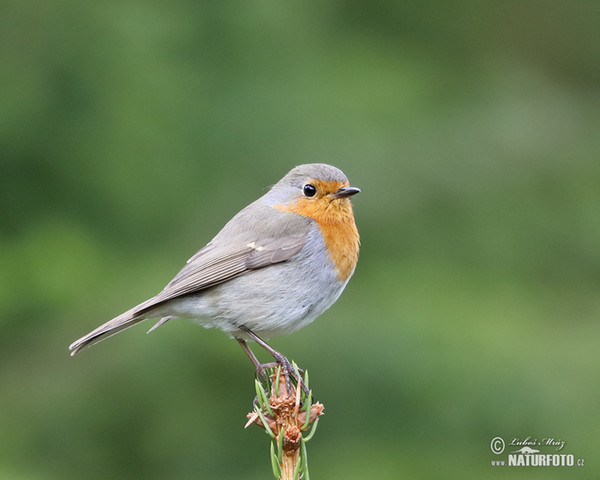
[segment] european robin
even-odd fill
[[[247,344],[250,339],[267,350],[288,374],[296,376],[286,357],[269,346],[263,339],[296,331],[313,321],[337,300],[354,272],[359,252],[359,237],[349,197],[361,191],[351,186],[341,170],[326,164],[306,164],[295,167],[264,195],[236,214],[208,244],[191,257],[180,271],[160,293],[100,326],[70,345],[71,356],[91,345],[149,318],[161,318],[149,331],[174,318],[190,318],[208,328],[216,326],[238,341],[260,372],[268,364],[260,364]]]

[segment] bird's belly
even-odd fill
[[[341,294],[347,282],[338,280],[335,270],[329,267],[328,258],[324,257],[315,262],[314,255],[309,268],[302,268],[307,264],[301,255],[296,259],[253,271],[212,288],[172,300],[163,306],[163,313],[193,319],[207,328],[216,327],[236,337],[244,337],[238,327],[243,325],[265,338],[290,333],[299,329],[311,322],[331,306]]]

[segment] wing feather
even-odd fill
[[[194,255],[166,287],[147,304],[142,304],[142,309],[136,310],[138,314],[150,309],[159,304],[177,297],[206,289],[224,282],[252,270],[262,268],[268,265],[285,261],[297,254],[304,246],[306,242],[305,237],[293,236],[267,239],[263,241],[259,240],[244,244],[232,245],[228,244],[221,246],[210,243]]]
[[[314,224],[309,218],[291,213],[279,212],[274,216],[271,206],[264,203],[262,197],[233,217],[209,244],[192,256],[180,271],[160,293],[107,322],[73,343],[70,347],[72,355],[87,347],[153,316],[153,309],[159,305],[174,298],[209,288],[256,269],[288,260],[301,251]],[[272,237],[264,232],[272,232]]]

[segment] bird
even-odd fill
[[[360,192],[359,188],[351,186],[346,176],[339,168],[323,163],[312,163],[295,166],[262,196],[235,215],[212,240],[191,257],[172,280],[156,295],[108,321],[69,345],[71,355],[139,323],[147,319],[159,319],[148,333],[174,318],[188,318],[207,328],[217,327],[239,343],[260,373],[270,366],[280,365],[289,381],[289,374],[301,382],[299,375],[285,355],[270,346],[266,340],[274,336],[292,333],[312,322],[331,306],[340,296],[354,272],[358,260],[360,241],[350,197]],[[253,342],[266,350],[275,360],[270,363],[260,363],[247,342]]]

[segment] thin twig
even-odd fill
[[[274,476],[279,480],[296,480],[300,478],[308,478],[306,447],[305,443],[314,435],[319,416],[323,414],[324,406],[318,402],[312,403],[312,391],[306,392],[295,383],[286,382],[285,373],[280,370],[272,369],[266,389],[262,383],[256,381],[257,398],[254,411],[248,414],[248,420],[246,427],[253,423],[265,429],[271,438],[271,459]],[[303,433],[310,430],[307,437],[303,439]],[[308,375],[305,374],[305,384],[307,388]],[[268,390],[270,394],[267,401]]]

